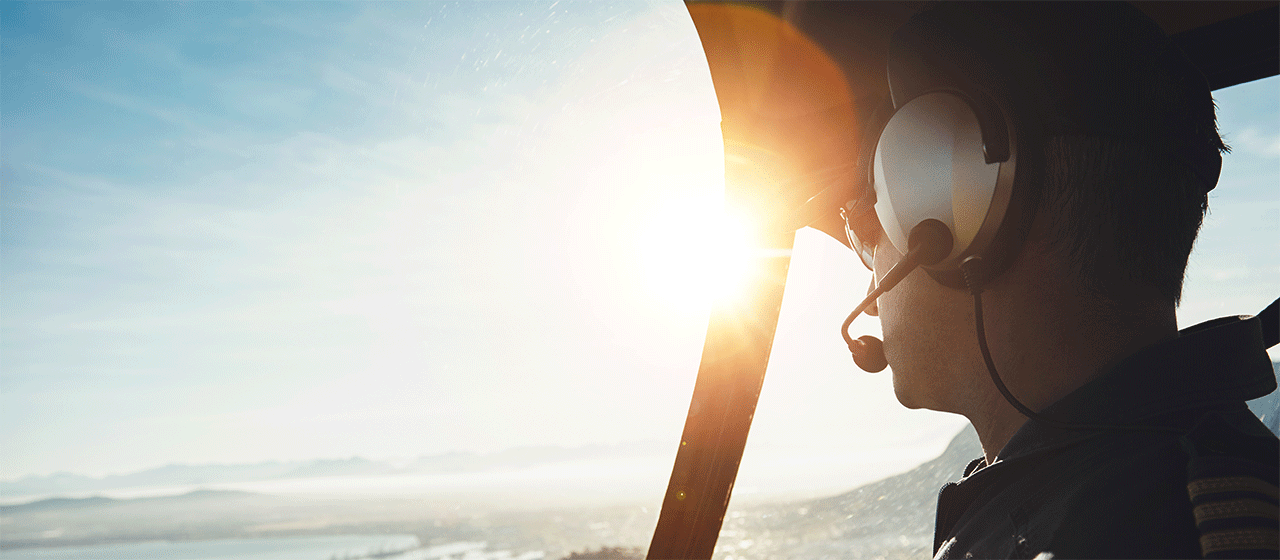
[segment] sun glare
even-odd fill
[[[723,208],[723,204],[713,200],[685,200],[671,203],[653,213],[646,227],[642,228],[638,245],[647,286],[655,299],[682,310],[701,312],[717,302],[729,301],[741,296],[755,270],[756,248],[745,219]]]

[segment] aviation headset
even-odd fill
[[[1002,3],[998,6],[964,3],[942,3],[912,19],[891,38],[887,60],[890,100],[870,117],[864,138],[877,138],[866,144],[859,163],[858,192],[841,210],[850,244],[868,267],[880,234],[904,256],[845,322],[841,332],[861,369],[877,372],[887,366],[878,340],[868,336],[855,340],[847,332],[853,319],[918,265],[943,286],[974,292],[979,321],[981,287],[1008,267],[1020,249],[1039,202],[1045,142],[1050,135],[1078,134],[1138,139],[1164,147],[1186,164],[1208,191],[1217,184],[1222,155],[1197,126],[1194,115],[1152,112],[1145,93],[1130,75],[1153,66],[1182,82],[1194,106],[1213,107],[1206,81],[1156,25],[1134,8],[1124,3],[1091,3],[1062,9],[1052,3]],[[1003,393],[1004,388],[992,366],[992,377]]]

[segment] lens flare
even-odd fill
[[[741,297],[755,272],[755,261],[759,255],[747,220],[739,214],[724,209],[718,201],[705,200],[675,202],[655,211],[641,232],[637,245],[649,291],[654,298],[668,305],[693,312],[704,311],[714,304]]]

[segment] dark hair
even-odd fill
[[[1051,137],[1046,140],[1043,182],[1038,213],[1050,224],[1051,246],[1062,253],[1084,289],[1113,302],[1122,302],[1133,288],[1154,290],[1163,302],[1179,303],[1187,262],[1207,208],[1207,193],[1211,186],[1169,149],[1136,139],[1073,135]],[[1210,129],[1219,150],[1227,151],[1214,128]]]
[[[1083,288],[1118,305],[1153,292],[1163,301],[1176,305],[1180,300],[1186,265],[1207,208],[1207,193],[1217,182],[1222,153],[1228,151],[1218,134],[1214,103],[1205,78],[1151,21],[1130,5],[1102,4],[1017,6],[1006,9],[1032,23],[1025,28],[1048,35],[1067,33],[1053,26],[1074,19],[1099,21],[1079,43],[1072,44],[1070,36],[1023,38],[1042,47],[1049,70],[1049,88],[1040,90],[1044,102],[1031,114],[1047,120],[1038,214],[1048,219],[1052,245],[1062,252]]]
[[[1082,288],[1120,306],[1153,293],[1173,305],[1179,301],[1187,261],[1206,209],[1206,194],[1216,183],[1224,146],[1217,132],[1215,109],[1206,79],[1153,21],[1134,6],[1120,2],[939,2],[917,15],[893,35],[889,67],[890,85],[910,92],[934,81],[984,93],[1004,102],[1026,144],[1019,146],[1043,158],[1025,158],[1029,173],[1020,170],[1018,188],[1028,208],[1049,225],[1050,248],[1063,254]],[[1020,212],[1016,229],[1025,232],[1032,213]]]

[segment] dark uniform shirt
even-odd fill
[[[1126,426],[1130,429],[1067,430],[1028,420],[989,465],[981,457],[968,465],[961,480],[944,486],[939,495],[935,537],[935,558],[1029,558],[1045,552],[1056,558],[1192,558],[1204,555],[1230,557],[1277,557],[1276,486],[1280,471],[1278,439],[1249,411],[1244,401],[1266,395],[1276,388],[1276,379],[1265,348],[1259,319],[1230,317],[1211,321],[1182,331],[1176,339],[1143,350],[1046,409],[1048,418],[1067,422]]]

